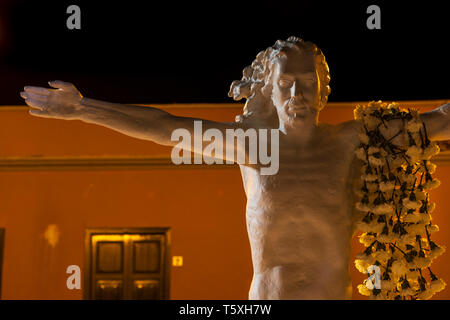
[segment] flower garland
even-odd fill
[[[357,228],[364,233],[358,239],[367,249],[356,257],[355,266],[360,272],[369,274],[367,270],[372,264],[379,267],[381,277],[378,288],[366,284],[369,279],[358,285],[359,292],[373,299],[429,299],[437,292],[443,290],[446,284],[430,270],[431,262],[446,250],[432,241],[430,235],[438,230],[438,225],[433,225],[430,213],[435,209],[435,204],[431,202],[427,191],[439,186],[440,182],[431,176],[437,167],[429,159],[439,152],[439,146],[428,139],[425,124],[421,121],[417,110],[404,110],[394,103],[390,104],[379,102],[370,102],[368,106],[357,106],[354,112],[355,119],[362,121],[365,132],[359,135],[360,145],[355,154],[363,162],[361,179],[356,193],[359,201],[355,204],[358,211]],[[395,124],[402,124],[397,133],[392,134],[389,129],[395,128]],[[425,277],[427,272],[431,278],[429,282]],[[403,139],[403,144],[394,142]]]

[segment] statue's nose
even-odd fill
[[[296,82],[298,81],[294,81],[294,83],[291,88],[291,97],[294,98],[298,98],[302,97],[302,93],[300,89],[300,85]]]

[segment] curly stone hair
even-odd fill
[[[258,53],[255,60],[243,70],[243,76],[241,80],[232,81],[228,95],[235,100],[239,100],[243,98],[247,99],[244,109],[244,114],[236,117],[236,121],[242,121],[250,117],[267,118],[273,115],[275,108],[269,98],[264,105],[261,103],[248,103],[260,93],[265,97],[270,97],[272,88],[270,83],[271,73],[271,66],[274,60],[286,49],[295,49],[301,51],[309,51],[313,53],[315,57],[316,69],[319,77],[320,89],[319,104],[322,109],[326,104],[331,90],[329,85],[330,79],[330,72],[324,56],[322,52],[316,45],[311,42],[303,40],[297,37],[291,36],[285,41],[279,40],[272,46]]]

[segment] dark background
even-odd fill
[[[274,44],[276,40],[295,35],[318,44],[325,54],[331,71],[331,101],[449,99],[449,52],[448,45],[450,24],[449,13],[444,7],[445,1],[354,1],[261,1],[245,2],[236,0],[199,2],[193,1],[174,2],[140,1],[64,1],[24,1],[0,0],[0,105],[23,104],[19,94],[24,85],[46,86],[48,80],[58,79],[73,82],[85,96],[113,102],[134,103],[209,102],[233,102],[227,95],[231,81],[241,78],[241,70],[251,62],[258,52]],[[81,7],[81,30],[67,30],[66,25],[66,7],[75,3]],[[370,30],[366,28],[367,8],[372,3],[381,7],[381,30]]]

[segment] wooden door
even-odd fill
[[[169,257],[169,251],[170,241],[168,228],[160,228],[140,229],[109,229],[105,230],[97,229],[88,229],[86,235],[86,248],[85,299],[112,299],[116,300],[127,299],[141,299],[150,300],[169,299],[169,274],[170,270]]]

